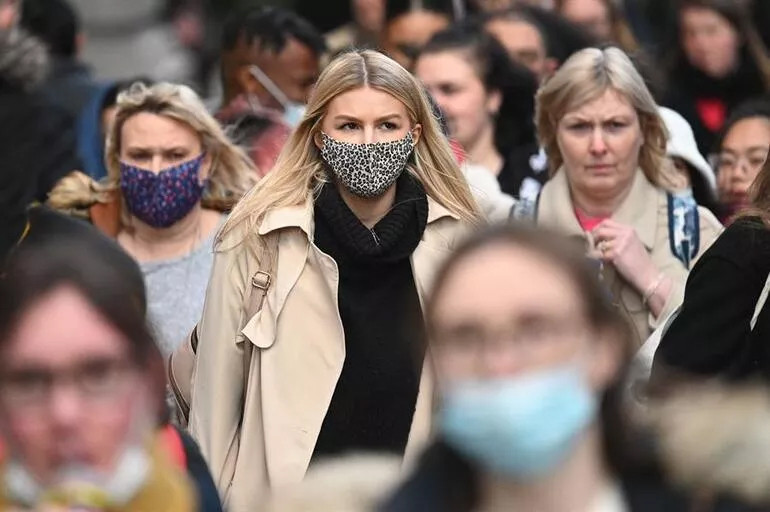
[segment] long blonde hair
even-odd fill
[[[168,83],[159,83],[149,87],[137,82],[118,96],[116,117],[107,137],[105,155],[108,178],[107,189],[119,189],[120,175],[120,158],[122,129],[126,121],[134,115],[145,112],[159,115],[185,124],[198,134],[203,149],[211,159],[208,183],[202,199],[202,206],[225,211],[231,209],[235,204],[256,182],[257,172],[250,158],[239,148],[231,142],[219,124],[208,112],[205,106],[195,92],[187,86]]]
[[[547,154],[552,175],[564,164],[557,140],[558,124],[565,114],[599,97],[608,89],[616,90],[632,104],[639,118],[643,140],[639,155],[639,166],[651,183],[666,188],[674,188],[673,168],[665,153],[668,135],[664,122],[660,116],[657,105],[643,79],[627,55],[618,48],[611,47],[606,49],[588,48],[575,53],[563,65],[539,90],[536,97],[536,121],[538,137]]]
[[[321,123],[330,102],[340,94],[360,87],[367,86],[386,92],[402,102],[406,108],[411,122],[421,124],[422,132],[406,170],[421,182],[429,196],[466,222],[476,223],[481,215],[467,183],[432,112],[429,101],[423,88],[413,76],[393,60],[376,51],[364,50],[344,53],[331,62],[321,75],[309,102],[306,114],[283,148],[272,171],[255,186],[236,206],[220,234],[220,240],[237,226],[246,223],[246,232],[253,232],[268,210],[305,204],[310,193],[317,194],[324,182],[329,181],[328,174],[314,140],[321,130]]]

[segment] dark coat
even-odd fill
[[[45,51],[35,39],[27,36],[20,31],[13,35],[5,31],[0,31],[0,91],[0,198],[0,251],[7,251],[10,244],[18,238],[26,221],[26,208],[34,201],[45,201],[49,192],[61,177],[80,167],[80,162],[77,157],[74,121],[64,110],[48,101],[43,94],[34,91],[45,69]]]
[[[179,428],[175,427],[181,439],[185,453],[188,475],[195,487],[198,496],[199,512],[222,512],[222,508],[217,490],[205,461],[197,444],[191,436]]]
[[[413,475],[380,507],[379,512],[417,512],[430,511],[453,512],[470,512],[477,508],[479,498],[476,491],[476,472],[465,460],[445,444],[439,442],[427,450]],[[685,512],[697,510],[704,512],[750,512],[759,510],[728,500],[720,500],[705,507],[696,507],[696,503],[686,494],[668,486],[659,478],[653,475],[643,474],[637,476],[621,477],[621,487],[630,512]]]
[[[731,75],[720,79],[713,78],[696,69],[682,56],[674,65],[668,79],[668,86],[662,104],[680,113],[692,126],[698,147],[701,153],[707,155],[715,151],[716,135],[723,126],[709,127],[698,106],[699,102],[707,100],[719,102],[724,109],[724,121],[734,107],[743,102],[764,95],[766,91],[761,74],[747,50],[741,52],[741,64]]]
[[[41,86],[41,92],[53,103],[64,109],[72,119],[78,119],[86,106],[99,91],[103,88],[103,84],[101,84],[94,79],[89,68],[73,59],[53,58],[50,71],[45,82]]]
[[[770,269],[770,231],[757,218],[740,219],[729,226],[699,260],[689,275],[681,312],[664,335],[655,356],[652,381],[661,379],[669,369],[699,376],[720,376],[732,379],[742,379],[759,375],[770,378],[770,344],[766,341],[770,335],[770,306],[763,307],[753,332],[750,328],[750,322]]]

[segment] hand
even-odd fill
[[[633,227],[629,226],[607,219],[594,229],[592,233],[600,259],[606,263],[611,263],[622,276],[642,294],[654,283],[660,273]]]

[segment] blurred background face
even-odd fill
[[[674,175],[673,178],[676,182],[679,189],[687,188],[692,186],[692,177],[696,171],[690,167],[686,161],[681,158],[674,157],[670,159],[673,166]]]
[[[331,101],[322,120],[321,127],[324,133],[338,141],[357,144],[394,141],[404,138],[409,130],[413,131],[415,145],[421,132],[419,125],[412,126],[406,107],[397,99],[388,93],[368,87],[361,87],[340,94]],[[315,141],[320,148],[322,143],[319,136]]]
[[[493,379],[564,365],[576,360],[579,356],[589,354],[592,348],[592,339],[579,292],[568,275],[545,258],[526,249],[507,244],[497,244],[481,249],[461,262],[448,277],[434,305],[431,341],[437,360],[439,373],[442,383],[450,385],[466,380]]]
[[[295,38],[289,36],[282,51],[262,50],[258,41],[254,42],[240,41],[232,50],[225,50],[222,56],[222,84],[227,94],[225,101],[230,103],[236,96],[247,94],[256,99],[261,106],[283,111],[286,99],[277,97],[253,74],[252,67],[257,66],[290,102],[305,104],[320,73],[320,57],[307,45]]]
[[[16,25],[19,15],[19,0],[0,0],[0,30],[8,29]]]
[[[553,9],[553,0],[473,0],[473,4],[480,10],[484,12],[493,12],[507,9],[516,5],[529,5],[546,9]]]
[[[203,150],[198,134],[186,124],[168,117],[146,112],[142,112],[132,116],[125,121],[121,129],[120,160],[125,163],[158,173],[168,168],[191,160],[199,156]],[[205,161],[201,171],[201,180],[207,175],[207,165]]]
[[[385,53],[400,64],[406,69],[411,71],[416,57],[424,45],[431,39],[433,35],[449,26],[450,22],[449,18],[442,14],[426,11],[413,11],[397,17],[390,22],[386,27],[382,46]]]
[[[557,141],[564,163],[564,167],[572,190],[600,200],[609,200],[620,197],[630,188],[638,166],[639,154],[643,141],[640,123],[636,110],[625,96],[612,89],[607,89],[601,96],[565,114],[557,125]]]
[[[379,33],[382,29],[385,19],[385,0],[352,0],[352,6],[354,19],[357,25],[367,32],[375,33]]]
[[[422,81],[441,109],[452,137],[465,147],[472,147],[479,136],[493,128],[493,114],[499,109],[500,95],[489,95],[476,71],[462,51],[447,51],[438,53],[422,55],[416,63],[415,75]]]
[[[486,30],[494,36],[506,49],[511,59],[525,66],[541,81],[549,74],[550,70],[545,42],[536,27],[522,20],[493,19],[486,26]]]
[[[74,288],[62,286],[49,293],[26,311],[1,353],[0,380],[0,425],[13,454],[43,483],[70,464],[82,464],[107,473],[128,442],[137,440],[139,424],[147,426],[151,417],[147,406],[150,396],[146,383],[130,358],[128,341]]]
[[[723,142],[718,159],[717,172],[717,179],[720,202],[726,205],[743,206],[748,203],[748,192],[751,185],[762,168],[767,157],[770,144],[770,120],[758,117],[741,120],[735,124],[728,132]]]
[[[708,75],[717,78],[726,76],[737,67],[739,56],[740,36],[728,20],[713,10],[697,7],[686,7],[680,12],[681,42],[685,54],[691,65]]]
[[[564,0],[560,10],[561,14],[566,18],[584,29],[600,41],[608,41],[612,40],[612,25],[608,8],[601,0]]]

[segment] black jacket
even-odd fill
[[[673,71],[669,74],[667,91],[663,99],[662,104],[680,113],[692,126],[698,147],[702,154],[709,154],[715,150],[716,136],[721,126],[714,130],[709,128],[699,112],[697,104],[702,100],[717,100],[724,106],[726,118],[734,107],[747,100],[762,96],[766,93],[761,73],[746,49],[741,52],[741,64],[733,73],[726,77],[718,79],[709,76],[691,66],[683,56],[672,67]]]
[[[380,507],[379,512],[417,512],[430,511],[453,512],[471,512],[477,508],[479,497],[476,491],[476,474],[473,468],[455,452],[445,444],[439,442],[427,450],[413,475]],[[697,510],[704,512],[749,512],[760,511],[727,499],[716,501],[705,507],[695,507],[695,502],[686,494],[671,488],[659,478],[645,473],[638,475],[621,476],[621,487],[630,512],[685,512]]]
[[[698,376],[720,376],[732,379],[741,379],[759,375],[770,378],[770,325],[770,306],[763,307],[753,332],[750,328],[750,322],[770,269],[770,231],[756,218],[738,220],[727,229],[702,256],[689,275],[681,311],[664,336],[656,353],[653,368],[653,380],[659,380],[670,369]]]
[[[0,93],[0,196],[0,225],[15,224],[24,213],[29,204],[36,200],[42,202],[59,179],[72,171],[80,168],[80,162],[77,156],[76,139],[73,119],[64,110],[48,101],[46,97],[35,90],[45,69],[44,50],[37,41],[20,30],[13,35],[5,31],[0,31]]]

